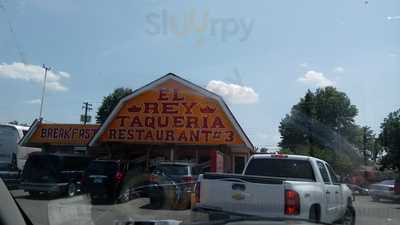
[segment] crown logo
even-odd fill
[[[131,106],[133,107],[128,108],[128,112],[134,113],[139,112],[141,111],[141,107],[139,107],[135,105]]]
[[[214,108],[212,108],[208,106],[207,106],[203,108],[200,108],[201,113],[214,113],[216,109]]]

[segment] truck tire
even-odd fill
[[[344,214],[342,219],[339,222],[339,224],[348,225],[354,225],[355,223],[355,211],[354,207],[350,204],[348,204],[345,214]]]
[[[313,222],[318,223],[320,222],[320,209],[318,205],[312,205],[309,212],[309,220]]]
[[[68,197],[72,197],[76,195],[77,189],[76,185],[73,183],[69,183],[67,187],[67,195]]]

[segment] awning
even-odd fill
[[[27,147],[39,147],[52,145],[73,146],[87,146],[89,142],[93,137],[101,125],[89,124],[84,125],[82,124],[71,124],[49,123],[43,123],[38,119],[33,122],[33,123],[25,136],[20,140],[20,145]]]

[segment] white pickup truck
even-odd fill
[[[207,213],[210,219],[219,217],[217,215],[243,215],[260,217],[275,220],[306,220],[312,222],[350,224],[355,224],[355,211],[352,205],[352,193],[347,185],[339,183],[333,169],[324,161],[313,157],[293,155],[271,154],[252,155],[245,167],[242,175],[208,173],[200,176],[196,188],[196,199],[197,203],[193,213]]]

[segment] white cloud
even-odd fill
[[[311,70],[307,72],[306,72],[303,77],[298,78],[298,81],[307,84],[311,84],[316,86],[319,87],[334,86],[335,84],[334,82],[325,77],[323,73],[318,72]]]
[[[344,72],[344,68],[339,66],[334,68],[334,72],[339,73],[343,73]]]
[[[44,75],[44,70],[41,66],[15,62],[11,64],[0,64],[0,78],[6,78],[18,80],[29,81],[35,82],[41,84],[43,83]],[[48,90],[57,91],[65,91],[69,89],[62,83],[65,80],[70,78],[70,74],[63,72],[58,72],[50,70],[47,74],[47,84],[46,86]]]
[[[24,102],[26,103],[29,104],[40,104],[41,102],[41,100],[39,99],[34,99],[30,100]]]
[[[226,83],[222,81],[212,80],[207,84],[206,89],[207,89],[218,94],[223,97],[223,98],[229,102],[236,104],[249,104],[256,103],[258,100],[258,95],[254,90],[253,88],[230,83]]]
[[[389,16],[388,15],[387,20],[400,20],[400,16]]]

